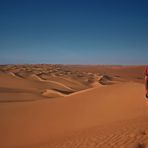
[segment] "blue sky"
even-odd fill
[[[139,64],[148,64],[148,4],[147,0],[41,0],[0,0],[0,64],[12,64],[35,63],[46,63],[81,64],[128,64],[132,65]]]

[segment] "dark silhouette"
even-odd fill
[[[148,100],[148,67],[147,65],[144,72],[145,76],[145,86],[146,94],[145,95]]]

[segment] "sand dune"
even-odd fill
[[[92,90],[74,95],[64,98],[51,100],[47,100],[35,102],[21,103],[11,103],[6,105],[1,103],[0,109],[2,121],[0,124],[1,132],[0,138],[1,140],[1,147],[8,146],[20,146],[26,145],[34,147],[60,147],[66,148],[79,146],[80,147],[91,147],[92,144],[94,148],[99,146],[106,147],[110,144],[117,146],[136,145],[137,143],[148,144],[148,141],[146,140],[148,132],[147,128],[148,114],[148,109],[143,98],[143,85],[136,83],[127,83],[123,84],[119,84],[106,87],[96,88]],[[131,142],[126,142],[129,138]],[[108,134],[110,137],[107,141]]]
[[[73,80],[73,74],[67,77],[71,82],[66,81],[66,74],[63,78],[64,80],[59,79],[56,84],[51,83],[52,76],[45,80],[33,79],[27,76],[26,78],[16,77],[14,75],[3,72],[0,73],[0,101],[1,99],[0,108],[0,147],[5,148],[112,148],[110,147],[119,148],[143,148],[148,146],[148,106],[144,98],[144,85],[135,79],[130,78],[130,82],[126,76],[127,72],[122,71],[124,74],[116,76],[111,74],[111,73],[100,75],[96,73],[92,74],[82,73],[79,74],[80,78]],[[88,88],[71,93],[69,87],[65,84],[69,84],[73,82],[76,84],[84,85],[83,80],[91,78],[92,80],[88,83],[91,83],[85,87]],[[117,67],[110,69],[121,70],[122,69]],[[49,98],[54,97],[54,100]],[[130,74],[129,69],[128,72]]]
[[[45,81],[47,80],[41,81],[37,81],[25,79],[20,78],[16,76],[4,74],[1,74],[0,77],[0,100],[1,102],[10,101],[23,101],[45,99],[42,95],[47,89],[52,90],[57,90],[57,93],[61,92],[70,93],[74,92],[75,91],[65,85],[58,82],[50,81]],[[55,97],[53,96],[52,96],[50,97]]]

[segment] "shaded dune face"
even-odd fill
[[[106,85],[112,84],[113,78],[112,77],[107,75],[103,75],[99,81],[101,83],[99,84]]]

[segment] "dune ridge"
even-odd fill
[[[104,85],[109,80],[105,80],[104,77],[105,76],[97,76],[96,74],[92,75],[93,79],[91,82],[84,84],[78,80],[72,80],[72,78],[66,78],[60,79],[62,78],[56,78],[54,81],[49,79],[45,79],[45,80],[35,74],[32,74],[26,78],[21,77],[12,72],[7,72],[9,73],[2,73],[0,76],[1,76],[0,81],[1,81],[0,88],[1,93],[0,94],[1,97],[0,102],[8,102],[27,101],[36,101],[40,99],[44,99],[51,98],[68,96],[71,94],[75,94],[82,91],[82,92],[86,90],[94,87],[101,86],[100,80],[103,78],[102,83],[104,80]],[[24,99],[25,97],[26,94],[28,96],[27,99]],[[85,75],[85,79],[87,80],[88,79]],[[67,84],[72,86],[71,87],[67,86]],[[22,96],[23,99],[19,98]],[[31,97],[34,95],[36,97]],[[12,94],[13,95],[8,95],[8,94]],[[62,82],[60,81],[61,79],[62,81]],[[6,91],[3,90],[8,90]]]

